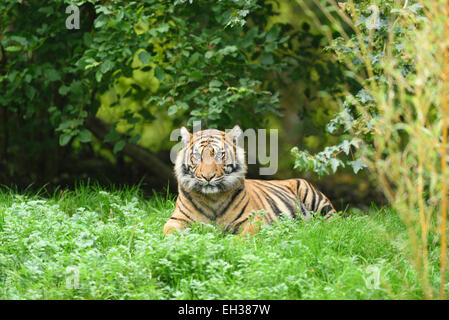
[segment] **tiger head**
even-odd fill
[[[237,138],[243,133],[239,126],[235,126],[231,131],[227,132],[211,129],[199,131],[192,134],[184,127],[181,128],[181,134],[184,147],[177,155],[175,167],[175,171],[179,184],[187,190],[194,191],[203,194],[214,194],[231,190],[236,188],[243,184],[245,178],[246,168],[244,150],[237,145]]]

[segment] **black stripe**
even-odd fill
[[[259,190],[264,194],[266,199],[271,207],[276,216],[279,216],[282,211],[279,208],[274,201],[266,192],[261,189]]]
[[[263,201],[262,200],[257,192],[253,191],[253,193],[257,198],[259,202],[263,205]],[[269,211],[265,214],[268,216],[269,220],[269,224],[272,224],[273,222],[273,220],[270,214],[269,214],[270,212]]]
[[[249,203],[249,199],[244,206],[242,208],[240,212],[237,216],[230,224],[232,224],[242,216],[245,210]]]
[[[241,221],[237,224],[234,226],[234,234],[238,232],[239,230],[240,225],[248,220],[248,218],[245,219]]]
[[[270,214],[270,211],[269,211],[264,215],[268,216],[269,220],[268,223],[271,224],[273,223],[273,219]],[[261,204],[263,205],[263,202],[258,193],[254,191],[253,193],[254,193]]]
[[[316,206],[315,204],[316,210],[314,211],[318,211],[319,207],[319,205],[320,205],[323,198],[323,195],[319,190],[315,189],[317,191],[318,197],[317,201],[316,202]]]
[[[182,170],[184,175],[188,175],[190,174],[190,170],[188,165],[184,163],[182,165]]]
[[[269,224],[272,224],[273,222],[273,218],[271,216],[269,211],[268,210],[265,214],[265,215],[267,218]]]
[[[289,199],[290,195],[290,193],[284,188],[286,188],[285,186],[281,186],[274,184],[269,181],[266,181],[271,187],[276,189],[280,191],[284,198],[284,199],[288,200],[294,200],[295,198],[294,193],[292,193],[291,198],[292,199]],[[269,186],[268,188],[270,188]]]
[[[270,189],[277,198],[285,205],[292,215],[296,218],[295,214],[296,210],[292,204],[291,201],[295,202],[294,198],[288,198],[288,193],[283,189],[279,186],[271,184],[272,183],[266,182],[269,184],[273,186],[274,187],[267,186],[263,186],[263,184],[260,184],[264,187]]]
[[[291,202],[292,201],[294,202],[294,199],[289,199],[287,197],[287,196],[281,193],[278,193],[277,190],[268,186],[265,187],[269,189],[273,192],[273,193],[287,208],[293,215],[294,216],[295,216],[294,212],[296,211],[294,207]]]
[[[231,225],[240,218],[243,214],[249,202],[249,199],[248,201],[244,206],[238,216],[232,221],[230,225]],[[237,232],[239,229],[240,225],[244,222],[248,220],[248,215],[247,217],[238,223],[232,228],[234,228],[234,232]]]
[[[306,182],[307,184],[309,189],[310,189],[313,196],[313,197],[311,201],[312,206],[311,206],[306,203],[305,204],[308,210],[316,211],[315,210],[313,207],[315,200],[316,196],[314,191],[313,189],[307,181]]]
[[[302,216],[305,217],[310,217],[310,211],[306,206],[304,203],[300,203],[300,207]]]
[[[184,219],[182,219],[174,217],[170,217],[169,219],[180,221],[184,222],[189,225],[191,224],[190,222]]]
[[[293,195],[295,195],[295,191],[289,186],[287,186],[289,185],[285,186]]]
[[[180,188],[182,195],[188,199],[191,203],[195,209],[196,210],[201,214],[207,217],[208,219],[213,220],[211,217],[206,214],[199,208],[198,207],[193,201],[192,197],[186,192],[182,186]]]
[[[219,147],[219,143],[223,141],[224,140],[220,137],[214,137],[208,136],[203,138],[198,141],[194,142],[197,143],[198,143],[202,146],[208,143],[213,144],[215,143],[216,147],[218,145]]]
[[[230,156],[230,152],[228,147],[226,143],[225,143],[223,147],[225,153],[225,157],[224,160],[228,159]]]
[[[331,205],[328,205],[324,206],[321,210],[321,214],[324,215],[328,214],[330,212],[334,212],[335,210]]]
[[[263,202],[259,195],[256,191],[253,191],[253,192],[256,196],[259,201],[262,205],[263,207]]]
[[[310,187],[311,185],[312,192],[314,196],[312,200],[312,203],[311,204],[313,207],[312,211],[317,212],[317,208],[316,206],[318,198],[317,190],[309,183]]]
[[[224,141],[223,147],[225,151],[225,155],[226,159],[231,159],[231,160],[233,164],[236,162],[235,159],[236,152],[235,148],[235,144],[230,144],[229,141],[225,140]]]
[[[300,204],[299,202],[300,212],[302,216],[306,216],[307,215],[307,211],[306,213],[304,206],[306,206],[301,202]]]
[[[305,188],[305,191],[303,199],[300,201],[305,204],[305,202],[307,198],[308,194],[308,190],[309,190],[306,184],[305,183],[300,185],[302,186],[301,187],[304,189]],[[305,187],[304,186],[305,184]]]
[[[234,201],[239,194],[244,190],[244,188],[240,188],[232,195],[231,199],[224,208],[221,209],[218,215],[216,215],[217,217],[222,215],[229,207]],[[238,202],[240,203],[244,197],[242,197],[242,199]]]
[[[188,219],[195,223],[196,221],[183,211],[180,207],[179,205],[178,208],[181,214],[185,215]],[[181,203],[182,203],[181,199],[180,202]]]
[[[260,203],[264,203],[263,202],[258,193],[256,192],[254,192],[254,193],[258,199]]]

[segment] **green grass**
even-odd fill
[[[162,227],[174,208],[174,196],[155,195],[149,199],[143,198],[136,188],[106,192],[94,187],[79,187],[75,192],[60,192],[46,197],[37,195],[21,195],[9,190],[0,191],[0,299],[7,299],[416,299],[423,298],[416,273],[410,264],[403,248],[407,246],[407,233],[397,216],[387,209],[373,209],[367,214],[355,210],[349,211],[346,217],[327,222],[319,220],[309,221],[296,221],[285,219],[275,225],[264,227],[259,234],[242,240],[206,225],[198,225],[181,236],[163,236]],[[438,249],[435,245],[430,254],[435,254],[435,264],[431,266],[431,280],[438,282],[437,257]],[[375,274],[379,269],[380,283],[378,287],[366,285]],[[78,272],[79,287],[75,279]]]

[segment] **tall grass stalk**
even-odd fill
[[[447,162],[447,146],[448,126],[447,122],[448,114],[448,95],[449,90],[448,86],[449,66],[449,47],[447,43],[445,44],[443,58],[443,97],[442,101],[443,109],[443,136],[441,152],[441,162],[442,172],[446,172]],[[446,232],[447,224],[447,181],[443,177],[442,184],[442,189],[441,224],[440,228],[441,236],[441,251],[440,255],[441,257],[440,268],[441,272],[440,299],[445,299],[446,268],[447,244]],[[449,39],[449,21],[447,17],[449,17],[449,1],[447,0],[445,4],[444,16],[446,17],[444,20],[444,39]]]
[[[354,92],[347,91],[346,95],[353,95],[356,109],[366,123],[371,122],[374,141],[361,148],[363,160],[373,174],[388,200],[407,226],[410,243],[408,249],[415,267],[419,274],[421,285],[425,298],[448,298],[445,290],[447,267],[447,180],[449,176],[447,166],[448,105],[449,47],[449,0],[385,2],[381,1],[336,3],[332,0],[313,0],[313,6],[318,6],[340,35],[334,39],[331,29],[312,15],[315,22],[327,36],[330,42],[330,47],[338,41],[354,51],[349,54],[339,54],[336,59],[339,63],[344,63],[363,89],[374,97],[376,112],[357,102]],[[430,276],[430,255],[440,255],[440,280]],[[379,18],[385,24],[367,28],[368,21]],[[311,13],[310,2],[297,0],[299,4]],[[354,56],[364,63],[362,68],[356,66]]]

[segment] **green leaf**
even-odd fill
[[[189,60],[189,65],[192,65],[198,61],[201,56],[199,52],[194,52],[196,53],[192,54]]]
[[[132,118],[128,118],[127,121],[130,124],[134,124],[138,123],[141,119],[140,117],[130,117]]]
[[[29,74],[26,74],[24,78],[24,79],[26,83],[30,83],[33,77]]]
[[[342,165],[342,162],[339,160],[335,158],[331,158],[329,162],[333,171],[333,173],[335,173],[339,165]]]
[[[67,129],[71,127],[73,123],[73,121],[71,120],[66,120],[68,121],[61,122],[56,130],[57,131],[62,131]]]
[[[106,24],[107,24],[108,20],[108,17],[106,15],[102,14],[96,18],[94,25],[95,28],[100,28]]]
[[[100,70],[103,74],[111,70],[114,66],[114,62],[113,62],[109,60],[106,60],[101,64],[100,69]]]
[[[210,59],[214,54],[214,52],[212,51],[207,51],[205,55],[206,60],[207,59]]]
[[[366,167],[367,167],[365,163],[359,158],[354,161],[349,162],[349,163],[353,168],[354,173],[356,174],[362,169]]]
[[[78,137],[79,141],[83,143],[86,143],[91,141],[91,134],[89,130],[85,129],[84,129],[79,132]]]
[[[86,70],[97,66],[101,64],[102,63],[94,60],[94,59],[88,58],[90,59],[86,59],[86,63],[90,63],[84,67],[85,69]]]
[[[63,133],[59,138],[59,142],[60,146],[64,146],[68,144],[71,139],[72,135],[71,133]]]
[[[9,46],[5,48],[5,51],[10,52],[16,52],[21,50],[23,48],[19,46]]]
[[[278,37],[279,33],[279,30],[277,26],[275,24],[268,32],[266,36],[266,40],[267,42],[271,42],[275,41]]]
[[[156,78],[160,81],[162,81],[164,78],[164,73],[163,69],[158,66],[157,65],[154,71],[154,74]]]
[[[139,60],[145,65],[145,64],[149,64],[151,59],[151,55],[146,51],[141,51],[138,55]]]
[[[215,80],[215,79],[211,81],[210,80],[209,87],[220,87],[222,84],[222,82],[218,80]]]
[[[95,73],[95,77],[97,82],[101,82],[103,74],[102,74],[100,70],[99,70]]]
[[[114,145],[113,152],[114,154],[120,151],[125,147],[126,143],[125,141],[121,140],[119,141]]]
[[[234,53],[238,51],[238,48],[234,45],[230,45],[232,46],[227,46],[222,49],[219,50],[219,53],[223,55],[228,55]]]
[[[27,97],[29,100],[33,100],[34,96],[35,96],[36,90],[34,87],[27,85],[25,87],[25,93]]]
[[[114,130],[112,128],[111,131],[105,136],[104,141],[105,142],[111,142],[119,139],[120,138],[120,134]]]
[[[342,145],[340,145],[342,149],[345,153],[347,156],[349,153],[351,144],[350,143],[348,140],[344,140],[341,144]]]
[[[50,81],[59,81],[61,78],[60,73],[54,69],[48,69],[44,71],[44,73],[45,77]]]
[[[171,26],[167,23],[163,23],[165,24],[162,24],[156,28],[157,31],[161,33],[164,33],[168,31],[170,27]]]
[[[26,46],[28,44],[28,40],[25,38],[21,36],[14,36],[14,35],[10,37],[10,39],[19,43],[21,44],[19,45]]]
[[[60,92],[58,93],[64,96],[70,91],[70,87],[63,85],[59,88],[58,92]]]
[[[137,112],[146,120],[153,120],[156,118],[146,109],[142,109]]]
[[[189,109],[189,105],[185,102],[181,101],[177,101],[176,104],[178,107],[184,110],[188,110]]]
[[[360,102],[364,104],[371,101],[375,101],[375,100],[365,89],[361,89],[357,94],[356,96],[360,101]]]
[[[177,105],[173,105],[169,107],[167,112],[169,116],[170,115],[174,115],[178,110],[178,109]]]
[[[133,136],[129,139],[130,144],[131,143],[136,143],[140,140],[141,136],[140,134],[137,134]]]
[[[268,53],[264,53],[261,58],[261,64],[270,65],[268,64],[273,64],[274,60],[272,54]]]
[[[197,81],[201,79],[203,77],[203,73],[202,72],[198,70],[195,70],[189,74],[189,80],[193,81]]]

